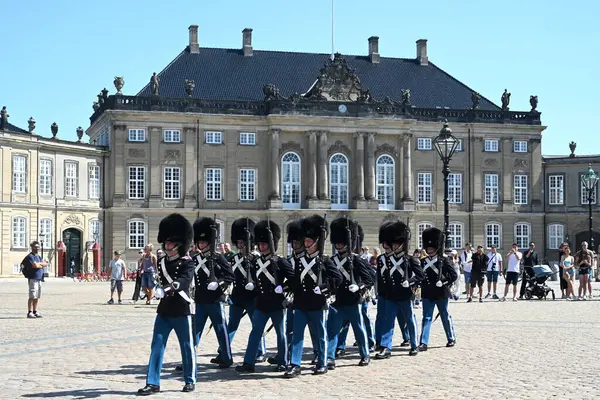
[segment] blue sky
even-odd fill
[[[278,1],[274,0],[184,1],[126,0],[33,2],[0,0],[1,23],[0,28],[0,106],[6,105],[13,124],[26,128],[29,116],[36,118],[38,134],[50,136],[50,126],[55,120],[59,126],[59,138],[75,139],[77,126],[88,127],[93,102],[103,86],[114,94],[113,78],[117,75],[125,77],[124,94],[135,94],[147,83],[153,71],[159,72],[187,45],[189,24],[199,24],[199,46],[241,48],[241,30],[246,27],[253,28],[254,49],[318,52],[331,52],[331,0]],[[538,94],[542,121],[547,126],[542,143],[544,154],[568,154],[568,144],[572,139],[578,143],[577,154],[600,153],[597,137],[600,129],[593,118],[599,107],[600,30],[596,20],[600,12],[600,2],[576,0],[568,2],[533,0],[507,0],[498,2],[430,0],[426,2],[391,0],[335,0],[335,50],[347,54],[367,54],[367,37],[380,36],[380,52],[382,56],[411,58],[415,56],[415,40],[428,38],[428,55],[432,62],[498,104],[504,87],[512,93],[511,110],[529,110],[529,95]]]

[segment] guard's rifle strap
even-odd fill
[[[245,250],[244,257],[246,264],[245,268],[246,270],[247,282],[252,284],[253,280],[250,265],[250,259],[251,235],[249,227],[249,220],[250,219],[246,218],[245,237]]]
[[[351,284],[356,284],[354,274],[354,250],[352,244],[352,233],[350,227],[349,219],[346,215],[346,242],[347,256],[349,263],[351,282]]]
[[[211,225],[212,235],[212,241],[209,256],[210,254],[209,267],[210,272],[209,281],[212,282],[217,281],[215,273],[215,266],[214,266],[216,255],[216,242],[218,234],[216,223],[216,215],[215,213],[213,218],[214,224]]]
[[[278,258],[275,251],[275,247],[274,243],[273,234],[270,227],[270,219],[271,218],[267,217],[267,230],[269,242],[268,241],[269,247],[272,267],[273,267],[274,278],[277,286],[283,283],[279,281],[278,266]]]
[[[318,253],[319,251],[317,263],[319,264],[318,279],[317,285],[320,287],[323,283],[323,276],[322,278],[324,267],[323,257],[324,249],[324,243],[326,239],[327,225],[327,215],[325,212],[324,217],[323,225],[321,227],[321,233],[319,238],[318,247]]]

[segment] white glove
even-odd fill
[[[320,287],[316,286],[313,291],[314,293],[319,295],[321,294],[321,290]]]
[[[245,289],[249,291],[253,291],[255,287],[255,285],[251,282],[250,282],[245,285]]]
[[[207,285],[207,289],[211,291],[215,291],[218,287],[218,282],[211,282]]]
[[[352,293],[354,293],[358,291],[359,289],[358,285],[354,284],[351,284],[348,288],[348,290]]]
[[[408,280],[407,282],[406,280],[402,282],[402,287],[406,288],[410,287],[409,286]]]
[[[274,290],[275,293],[277,294],[281,294],[283,293],[283,289],[281,285],[278,285]]]
[[[158,299],[160,299],[164,297],[165,295],[164,289],[162,288],[157,288],[155,293],[155,297]]]
[[[442,281],[437,281],[436,284],[437,287],[441,287],[443,286]]]

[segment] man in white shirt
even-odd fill
[[[503,298],[499,301],[505,301],[509,289],[509,285],[513,284],[513,301],[517,302],[517,287],[518,279],[520,271],[520,265],[522,257],[522,253],[518,251],[518,245],[515,243],[513,243],[511,251],[507,254],[508,264],[507,272],[505,277],[506,283]]]
[[[115,289],[117,290],[118,296],[118,304],[122,304],[121,296],[123,291],[123,282],[126,277],[126,266],[123,260],[120,259],[121,251],[115,251],[113,260],[111,260],[107,273],[110,277],[111,283],[111,297],[107,304],[114,304],[114,300],[113,298]]]
[[[472,267],[472,248],[470,243],[466,243],[465,248],[461,254],[460,258],[460,262],[463,269],[465,282],[465,292],[462,294],[467,294],[467,297],[470,292],[470,286]]]
[[[503,268],[503,262],[502,257],[497,251],[496,247],[492,245],[491,251],[488,255],[487,278],[487,282],[488,292],[485,297],[486,298],[492,297],[494,299],[499,299],[496,293],[499,273]],[[493,287],[493,296],[489,293]]]

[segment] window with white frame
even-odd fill
[[[206,200],[222,200],[221,180],[222,176],[222,168],[207,168],[205,172],[205,183],[206,181],[205,190],[205,196]]]
[[[177,167],[165,167],[163,173],[163,187],[164,199],[180,199],[181,179],[181,168]]]
[[[585,185],[580,182],[582,181],[579,182],[580,188],[580,204],[583,205],[587,205],[589,204],[588,197],[588,192]],[[596,204],[596,199],[597,185],[591,193],[591,204]]]
[[[330,158],[329,173],[330,171],[330,185],[331,207],[333,209],[348,209],[348,159],[343,154],[337,153]]]
[[[395,210],[395,168],[394,161],[392,157],[386,154],[379,156],[376,162],[376,180],[377,198],[379,205],[379,209],[384,210]]]
[[[129,129],[128,132],[128,141],[131,142],[144,142],[145,140],[145,129]]]
[[[463,224],[454,222],[448,224],[449,233],[449,237],[451,245],[451,248],[457,250],[462,249],[463,245]]]
[[[463,145],[463,139],[458,139],[458,147],[457,145],[456,151],[462,151],[464,150]]]
[[[448,176],[448,193],[449,203],[458,204],[462,204],[463,200],[462,193],[462,173],[450,173]]]
[[[26,227],[27,221],[25,217],[17,216],[12,218],[12,249],[26,249],[27,247],[26,239],[27,231]]]
[[[484,142],[484,151],[487,152],[498,152],[499,150],[499,143],[497,139],[486,139]]]
[[[146,166],[129,166],[129,199],[145,199]]]
[[[52,195],[52,161],[47,159],[41,159],[40,161],[39,182],[39,186],[38,190],[40,195],[45,195],[47,196]]]
[[[27,157],[23,155],[13,155],[12,160],[12,191],[15,193],[26,193],[26,177],[27,171],[26,167],[27,161]]]
[[[486,248],[494,247],[499,248],[501,247],[501,225],[497,223],[488,223],[485,225],[486,239]]]
[[[88,179],[89,189],[89,199],[100,199],[100,167],[97,165],[89,165],[89,175]]]
[[[281,189],[282,206],[283,208],[292,209],[300,208],[301,171],[301,161],[297,153],[289,152],[282,156],[282,165],[281,169],[282,173],[282,185]]]
[[[564,204],[564,175],[549,175],[549,205],[560,205]]]
[[[530,229],[531,231],[530,225],[526,223],[517,223],[514,228],[515,242],[520,249],[525,249],[529,247],[530,240],[531,234]]]
[[[417,141],[417,149],[420,150],[431,150],[432,148],[432,139],[430,138],[418,138]]]
[[[558,249],[564,241],[564,226],[561,224],[548,224],[548,241],[549,249]]]
[[[240,169],[239,182],[239,195],[241,201],[256,201],[256,169]]]
[[[21,272],[21,264],[13,264],[13,274],[20,274]]]
[[[423,247],[422,234],[425,230],[433,227],[432,223],[426,222],[421,222],[417,224],[417,239],[418,249],[422,249]]]
[[[247,132],[241,132],[240,135],[239,139],[240,141],[240,145],[255,145],[256,143],[256,137],[255,133]]]
[[[514,141],[513,144],[513,151],[516,153],[527,153],[528,151],[528,142],[526,141]]]
[[[217,243],[222,243],[224,242],[223,237],[224,239],[224,227],[225,225],[223,221],[219,219],[216,219],[215,221],[217,228]]]
[[[94,219],[89,221],[89,241],[96,242],[100,245],[102,245],[102,230],[101,223],[98,219]]]
[[[499,204],[499,178],[498,174],[485,174],[484,180],[485,182],[485,204]]]
[[[206,131],[205,134],[205,143],[208,144],[222,144],[222,132],[214,131]]]
[[[39,235],[38,233],[40,243],[44,249],[48,249],[52,248],[53,239],[52,236],[52,220],[49,218],[42,218],[39,222]]]
[[[128,243],[130,249],[141,249],[145,247],[146,241],[146,222],[140,219],[137,219],[128,221]]]
[[[180,130],[164,130],[163,133],[163,141],[166,143],[180,143],[181,141],[181,134]]]
[[[417,178],[417,199],[418,203],[432,203],[432,173],[418,173]]]
[[[70,197],[77,197],[78,193],[78,166],[76,162],[65,162],[65,196]]]
[[[514,190],[514,204],[524,205],[528,203],[528,175],[514,175],[514,182],[513,186]]]

